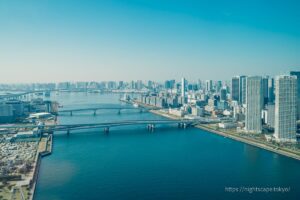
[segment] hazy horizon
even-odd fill
[[[236,75],[267,75],[274,76],[287,73],[292,70],[300,70],[300,2],[294,1],[260,1],[236,2],[232,3],[222,0],[216,2],[182,1],[135,0],[89,1],[42,1],[0,0],[0,62],[2,77],[0,83],[39,83],[72,81],[147,80],[162,81],[168,79],[174,79],[178,80],[182,77],[195,81],[199,79],[227,80]]]

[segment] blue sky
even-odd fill
[[[92,1],[64,0],[42,0],[30,1],[0,0],[0,52],[1,82],[43,82],[67,80],[71,81],[82,80],[90,81],[113,80],[160,80],[184,77],[191,80],[203,79],[226,80],[235,75],[243,74],[250,75],[274,75],[286,73],[290,70],[300,70],[300,1],[225,1],[157,0],[112,0]]]

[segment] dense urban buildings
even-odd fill
[[[65,93],[82,93],[87,96],[91,93],[96,96],[108,93],[120,93],[120,101],[131,104],[137,108],[142,107],[153,109],[153,113],[159,114],[169,118],[183,120],[196,120],[201,123],[197,127],[237,139],[253,145],[266,145],[268,149],[290,156],[291,151],[296,157],[300,151],[297,143],[299,131],[297,124],[297,116],[299,117],[299,72],[291,72],[290,75],[280,75],[275,78],[267,76],[247,76],[243,75],[235,76],[229,81],[220,80],[190,81],[183,78],[177,82],[173,79],[167,80],[163,82],[135,80],[129,81],[113,81],[69,82],[38,84],[0,84],[0,123],[5,126],[0,127],[0,132],[5,134],[0,135],[0,148],[5,154],[1,154],[3,161],[0,165],[0,176],[12,178],[17,174],[17,180],[23,184],[23,188],[16,187],[15,182],[12,183],[15,192],[11,192],[6,186],[5,192],[9,194],[21,194],[31,188],[31,183],[35,179],[34,172],[30,169],[36,169],[40,155],[48,155],[52,149],[51,144],[52,139],[47,135],[43,135],[40,128],[47,124],[55,124],[59,106],[56,101],[50,101],[48,98]],[[10,124],[27,124],[38,126],[30,130],[22,128],[12,132],[3,127]],[[23,152],[18,159],[14,160],[16,154],[20,154],[19,149]],[[26,176],[20,176],[26,172],[31,172]],[[178,128],[187,126],[179,123]],[[25,162],[27,154],[29,162]],[[17,143],[21,141],[29,144]],[[24,183],[24,178],[29,181]]]
[[[200,116],[208,118],[219,119],[223,125],[220,127],[230,127],[223,124],[233,124],[237,131],[244,131],[250,133],[275,133],[276,140],[287,141],[284,138],[292,140],[296,137],[297,125],[292,116],[294,111],[299,121],[299,71],[290,72],[290,76],[278,76],[275,82],[273,77],[265,76],[252,76],[240,75],[232,77],[231,81],[217,80],[206,80],[188,81],[184,78],[177,82],[173,79],[167,80],[162,83],[150,80],[146,82],[141,80],[123,81],[107,81],[47,83],[25,84],[0,84],[0,90],[8,92],[3,94],[0,103],[0,123],[11,123],[19,121],[33,112],[55,112],[57,105],[53,102],[43,101],[42,96],[49,97],[51,90],[53,95],[55,91],[64,92],[84,92],[91,93],[114,92],[126,93],[128,98],[133,93],[139,94],[138,101],[144,104],[159,108],[166,109],[181,116]],[[18,91],[35,92],[36,97],[30,100],[26,99],[6,98]],[[285,86],[288,84],[292,85],[296,87]],[[226,118],[226,123],[221,120]],[[293,99],[295,95],[295,107]]]

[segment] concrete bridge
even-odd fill
[[[141,125],[145,125],[148,131],[149,131],[153,132],[155,129],[157,125],[166,125],[173,124],[178,125],[178,128],[184,128],[184,129],[195,125],[201,122],[198,121],[200,120],[128,120],[124,121],[109,122],[103,123],[87,124],[83,124],[59,125],[53,128],[52,127],[52,131],[67,131],[67,134],[70,134],[70,131],[73,130],[87,129],[94,128],[101,128],[103,129],[105,133],[109,133],[110,128],[117,127],[132,126]]]
[[[183,128],[183,129],[196,125],[200,123],[207,123],[206,121],[202,121],[198,119],[196,120],[171,120],[167,119],[155,120],[149,120],[145,119],[147,120],[130,120],[120,121],[106,122],[100,123],[78,124],[68,124],[46,125],[28,125],[4,126],[0,126],[0,128],[13,129],[26,129],[26,128],[30,129],[37,128],[43,133],[52,133],[55,131],[66,131],[68,135],[69,135],[72,130],[79,130],[84,129],[99,128],[104,130],[104,133],[109,133],[110,129],[110,128],[117,127],[132,126],[141,125],[145,125],[148,131],[153,132],[155,129],[157,125],[162,125],[173,124],[177,125],[178,128]]]
[[[100,110],[117,110],[117,113],[120,114],[121,114],[121,110],[138,110],[140,112],[145,112],[149,110],[151,110],[150,109],[142,107],[137,107],[139,108],[133,107],[117,107],[111,106],[113,107],[101,107],[87,108],[73,109],[59,110],[57,114],[68,113],[71,115],[69,116],[73,116],[74,111],[75,112],[92,111],[93,113],[93,115],[97,115],[97,111]]]

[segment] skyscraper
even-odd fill
[[[231,99],[234,101],[239,101],[239,95],[240,97],[239,90],[239,84],[240,86],[239,81],[240,83],[239,78],[240,77],[236,76],[232,78],[231,87]]]
[[[199,78],[198,83],[198,89],[202,89],[202,82]]]
[[[170,81],[168,80],[165,81],[165,87],[164,85],[165,89],[170,89],[171,88],[170,83]]]
[[[216,84],[216,91],[219,92],[220,92],[220,91],[222,87],[222,81],[217,81]]]
[[[232,78],[231,90],[231,94],[232,100],[237,101],[241,104],[245,104],[246,102],[246,76],[236,76]]]
[[[173,89],[175,88],[175,80],[173,79],[169,81],[170,83],[170,88]]]
[[[262,122],[261,118],[262,106],[263,97],[262,86],[262,78],[258,76],[254,76],[250,77],[247,77],[246,80],[246,99],[247,97],[246,104],[245,128],[247,132],[260,133],[262,132]]]
[[[264,105],[268,103],[268,89],[269,89],[268,85],[269,81],[269,77],[267,76],[262,78],[262,82],[263,98],[263,103]]]
[[[239,79],[239,100],[240,104],[245,104],[246,102],[246,76],[240,76]]]
[[[275,98],[274,89],[275,89],[274,84],[274,80],[273,78],[269,78],[268,83],[268,102],[270,103],[274,103]]]
[[[292,71],[291,70],[290,75],[296,76],[297,78],[297,120],[300,120],[300,71]]]
[[[220,100],[226,101],[227,99],[227,90],[224,88],[223,87],[220,91]]]
[[[270,128],[274,128],[275,124],[275,104],[273,103],[269,103],[266,105],[267,113],[267,124]]]
[[[206,80],[206,92],[210,92],[213,88],[212,80]]]
[[[148,89],[152,89],[153,87],[153,83],[150,79],[148,82]]]
[[[143,88],[143,84],[142,80],[137,80],[135,89],[140,90]]]
[[[275,82],[276,86],[275,95],[275,132],[274,137],[275,135],[276,140],[286,142],[296,142],[296,114],[297,84],[297,80],[296,76],[289,76],[283,75],[281,76],[277,76]]]

